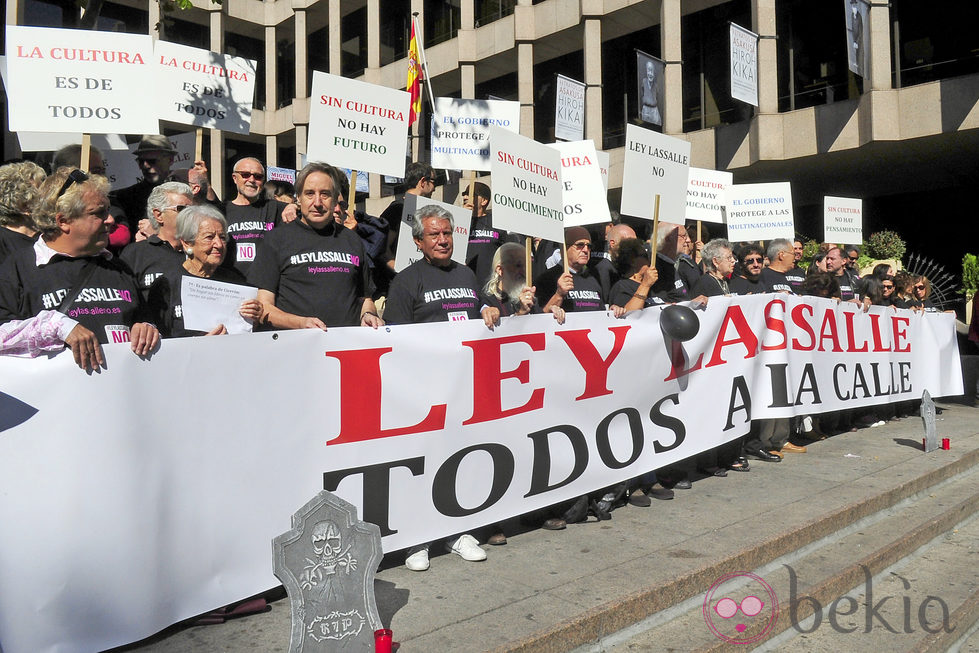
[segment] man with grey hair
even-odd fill
[[[657,250],[657,255],[655,264],[659,277],[652,289],[652,293],[663,293],[667,300],[672,302],[683,301],[688,298],[689,289],[677,274],[676,269],[676,263],[681,254],[687,253],[691,245],[691,241],[684,225],[660,221],[658,225],[658,230],[656,234]]]
[[[792,241],[782,238],[771,240],[768,246],[766,254],[770,264],[761,271],[761,283],[767,292],[779,292],[795,294],[793,286],[786,274],[795,268],[795,261]]]
[[[285,222],[290,222],[296,218],[295,206],[268,199],[263,191],[266,171],[261,161],[253,157],[245,157],[235,162],[232,175],[237,191],[235,198],[227,202],[224,208],[226,218],[228,222],[228,233],[231,239],[225,265],[231,265],[247,276],[250,268],[257,254],[258,246],[272,229]]]
[[[121,260],[128,265],[133,272],[140,292],[147,298],[149,289],[154,280],[175,264],[179,265],[185,259],[177,235],[177,218],[180,211],[194,203],[191,188],[186,184],[178,182],[166,182],[152,189],[147,199],[146,218],[157,232],[144,240],[130,244],[125,248],[120,256]]]

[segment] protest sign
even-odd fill
[[[827,242],[843,244],[861,244],[863,240],[862,199],[824,196],[824,235],[823,242]]]
[[[343,167],[393,176],[403,176],[406,160],[410,95],[403,91],[325,73],[314,70],[310,103],[310,121],[306,156],[309,161],[328,161]]]
[[[135,151],[139,144],[130,144],[123,150],[103,151],[104,160],[106,169],[106,175],[114,189],[123,188],[136,183],[141,180],[142,176],[135,157]],[[196,136],[192,131],[167,137],[173,148],[178,151],[173,155],[171,170],[188,169],[193,167]]]
[[[561,154],[562,201],[565,227],[609,222],[610,218],[606,193],[593,140],[552,144]]]
[[[690,151],[691,146],[689,142],[630,124],[626,126],[626,137],[623,174],[621,212],[627,215],[652,220],[654,216],[654,196],[660,195],[661,209],[659,220],[676,223],[682,222],[686,209],[686,196]]]
[[[581,141],[584,136],[585,97],[585,83],[558,74],[556,82],[555,139],[560,139],[566,141]]]
[[[534,236],[562,243],[564,239],[561,175],[561,153],[553,147],[542,144],[501,127],[490,126],[490,137],[492,160],[491,170],[493,179],[492,218],[494,227],[527,236]]]
[[[216,281],[211,279],[182,276],[181,299],[181,309],[185,328],[192,330],[209,331],[220,325],[224,325],[229,335],[252,332],[252,324],[244,319],[238,311],[242,302],[257,298],[257,290],[252,287]]]
[[[356,184],[354,189],[357,194],[369,192],[369,180],[368,173],[365,171],[361,170],[357,172],[357,177]],[[351,179],[354,171],[349,168],[341,168],[341,169],[347,177],[348,183]]]
[[[415,244],[412,235],[413,217],[416,210],[425,206],[434,205],[444,209],[452,214],[455,227],[453,235],[453,249],[452,260],[465,266],[469,237],[469,228],[471,220],[472,211],[463,207],[409,193],[404,195],[404,203],[399,230],[399,236],[395,262],[395,271],[399,272],[421,258],[422,254]]]
[[[603,185],[606,191],[608,190],[609,180],[610,155],[604,151],[597,150],[596,152],[600,169]]]
[[[731,22],[730,27],[730,74],[731,94],[732,98],[743,101],[754,106],[758,106],[758,67],[757,63],[758,41],[758,35]]]
[[[718,223],[725,223],[725,215],[727,208],[727,188],[732,184],[733,174],[729,172],[691,167],[689,171],[686,204],[686,220],[695,220]]]
[[[490,152],[490,126],[496,126],[518,133],[520,107],[518,102],[493,100],[479,100],[448,98],[436,98],[432,126],[432,166],[436,168],[487,171],[491,169]]]
[[[271,166],[267,167],[267,178],[271,181],[282,181],[295,184],[296,178],[296,172],[294,169]]]
[[[147,90],[148,81],[152,79],[152,38],[146,35],[7,25],[5,38],[8,70],[8,118],[10,131],[64,132],[134,134],[157,133],[159,129],[154,95]]]
[[[795,239],[791,186],[789,182],[775,182],[754,184],[736,184],[728,187],[728,208],[727,213],[728,239],[732,242],[743,242],[786,238],[791,241]]]
[[[249,134],[256,73],[256,61],[244,58],[231,56],[157,39],[154,46],[154,77],[155,105],[160,119],[186,124],[243,134]]]

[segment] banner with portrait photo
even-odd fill
[[[637,83],[638,117],[643,123],[660,127],[664,126],[663,117],[665,107],[664,98],[664,85],[665,61],[637,49]]]
[[[843,0],[846,26],[848,68],[855,74],[862,76],[865,80],[869,79],[870,69],[870,35],[869,4],[861,0]]]

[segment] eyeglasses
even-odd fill
[[[58,192],[56,196],[55,200],[59,199],[74,183],[83,183],[89,179],[89,175],[79,169],[73,169],[70,173]]]
[[[761,611],[765,604],[758,598],[754,596],[748,596],[739,604],[730,598],[724,598],[717,602],[714,607],[715,612],[724,619],[728,619],[736,615],[739,608],[744,615],[750,617],[757,616]]]
[[[848,259],[852,262],[856,262],[858,259],[858,257],[854,256],[848,256]]]
[[[192,205],[186,204],[184,205],[174,205],[162,207],[166,210],[170,209],[174,211],[179,214],[182,210]]]
[[[256,181],[264,181],[264,173],[259,173],[247,171],[234,171],[234,174],[238,175],[243,179],[255,178]]]
[[[571,246],[580,249],[586,249],[586,248],[590,249],[592,245],[589,241],[580,241],[572,244]]]
[[[761,264],[764,260],[760,257],[751,257],[753,258],[748,258],[744,259],[744,263],[747,264]]]
[[[155,164],[165,157],[158,156],[156,157],[142,156],[137,157],[137,162],[139,165],[146,164]]]
[[[915,285],[914,288],[916,290],[925,290],[925,285],[921,284],[917,284],[919,285]]]
[[[892,283],[886,283],[882,284],[882,286],[885,290],[892,289],[894,288],[894,284]]]

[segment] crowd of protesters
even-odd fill
[[[786,292],[870,305],[932,312],[930,280],[880,263],[862,278],[856,268],[859,246],[824,244],[804,270],[802,241],[733,244],[721,238],[698,237],[693,226],[661,222],[655,235],[643,233],[646,222],[627,223],[615,216],[611,224],[566,228],[564,244],[534,239],[528,268],[523,237],[493,228],[490,188],[479,181],[466,190],[462,201],[472,212],[466,265],[453,261],[453,215],[436,206],[422,206],[409,220],[420,259],[397,273],[394,264],[404,201],[398,198],[381,216],[371,216],[347,206],[348,180],[340,168],[312,162],[298,173],[295,184],[267,182],[263,162],[249,156],[234,163],[231,177],[237,193],[224,204],[217,198],[202,161],[189,170],[169,171],[174,151],[165,137],[151,134],[142,138],[135,154],[144,178],[137,184],[110,192],[98,151],[92,151],[85,173],[80,169],[81,148],[67,148],[54,157],[58,167],[49,174],[32,162],[16,162],[0,167],[0,353],[27,356],[70,349],[78,366],[93,372],[105,365],[101,345],[128,341],[135,355],[149,356],[161,338],[223,335],[224,324],[205,333],[184,328],[180,293],[183,277],[207,278],[256,288],[255,299],[242,302],[239,315],[257,330],[360,326],[479,319],[489,328],[523,314],[550,313],[562,324],[568,311],[609,311],[616,317],[648,307],[683,301],[705,304],[714,296]],[[612,510],[627,504],[648,507],[653,499],[672,499],[676,489],[689,489],[691,473],[722,477],[731,472],[750,472],[752,462],[780,463],[786,453],[805,454],[807,442],[910,414],[915,406],[907,403],[793,419],[754,420],[749,434],[688,460],[522,519],[554,531],[589,518],[610,519]],[[435,171],[425,163],[412,163],[406,171],[405,193],[430,198],[436,186]],[[486,552],[470,533],[446,541],[446,548],[471,562],[486,559]],[[415,571],[429,568],[428,544],[408,551],[407,566]],[[495,525],[489,543],[506,544],[504,527]]]

